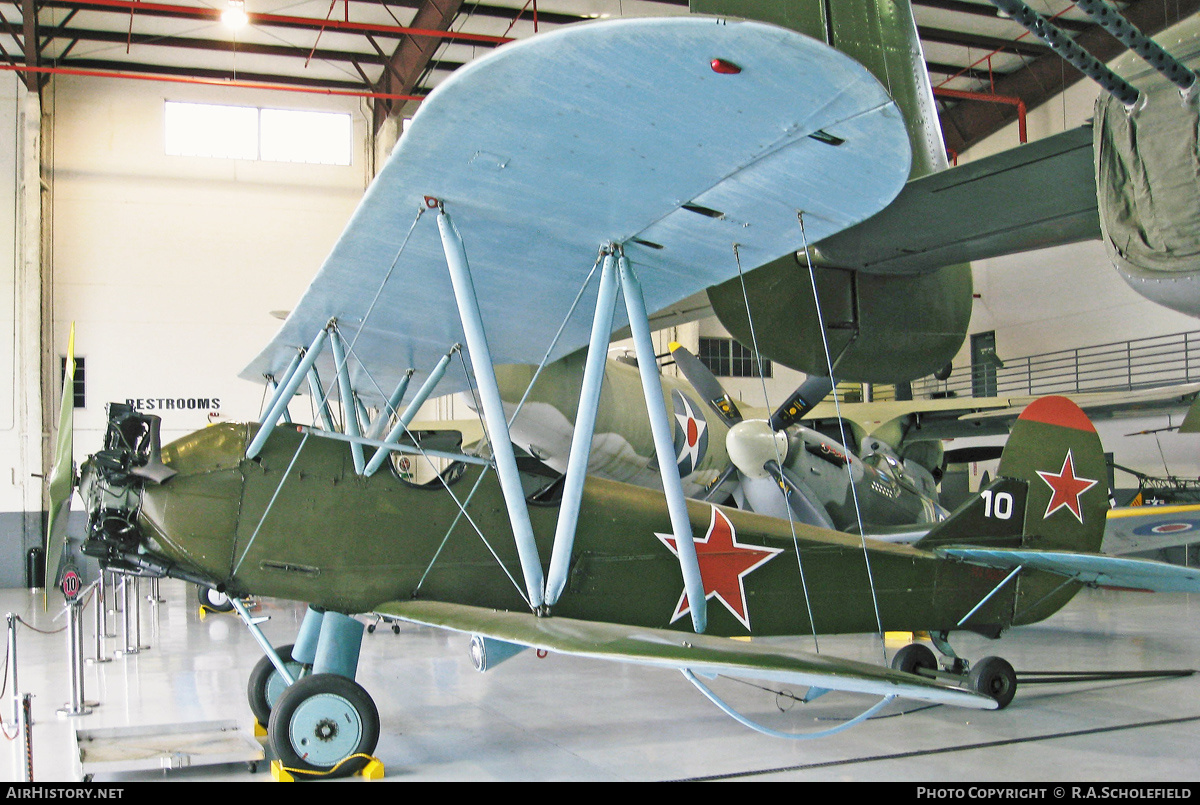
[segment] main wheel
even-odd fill
[[[268,730],[271,748],[285,769],[302,773],[296,779],[305,779],[311,776],[344,777],[357,772],[366,765],[378,742],[380,723],[377,709],[369,694],[354,681],[335,674],[315,674],[300,679],[281,694],[272,709]]]
[[[998,704],[1000,709],[1004,709],[1014,698],[1017,687],[1017,680],[1015,670],[1007,661],[1000,657],[990,656],[982,659],[972,666],[968,679],[968,686],[971,690],[992,697]]]
[[[269,657],[263,656],[250,673],[247,689],[247,698],[251,711],[260,724],[265,725],[269,723],[271,710],[278,698],[288,686]],[[293,645],[285,645],[275,650],[294,679],[300,679],[306,670],[306,666],[292,659]]]
[[[936,656],[931,649],[920,643],[912,643],[901,648],[893,657],[891,664],[892,669],[912,674],[919,674],[921,670],[937,671],[939,666]]]
[[[197,585],[197,597],[200,604],[208,609],[219,612],[228,612],[234,609],[233,605],[225,594],[211,588]]]

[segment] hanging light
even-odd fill
[[[246,25],[248,21],[248,17],[245,11],[244,5],[244,0],[229,0],[228,8],[223,11],[221,15],[222,22],[228,27],[236,30]]]

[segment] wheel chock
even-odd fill
[[[267,729],[255,718],[253,730],[253,733],[256,738],[263,738],[268,736]]]
[[[371,759],[363,769],[356,773],[358,776],[362,776],[365,779],[370,780],[383,779],[385,772],[383,763],[377,759]]]
[[[271,760],[271,771],[272,779],[277,782],[295,782],[295,778],[288,772],[283,767],[279,760]]]

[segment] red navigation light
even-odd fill
[[[741,68],[737,65],[725,59],[715,58],[710,63],[712,70],[718,74],[735,75],[741,73]]]

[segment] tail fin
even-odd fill
[[[926,550],[949,544],[1087,552],[1098,552],[1103,538],[1108,503],[1104,452],[1097,432],[1082,410],[1066,397],[1044,397],[1028,405],[1014,425],[1002,455],[996,480],[960,507],[950,516],[915,545]]]

